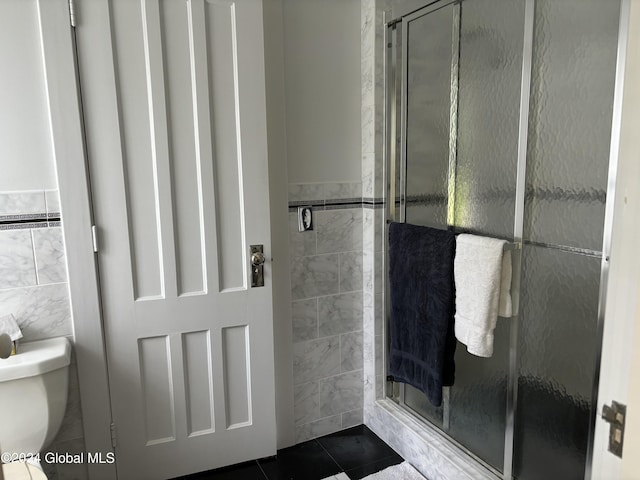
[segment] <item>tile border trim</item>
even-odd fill
[[[384,205],[384,199],[380,198],[370,198],[350,198],[342,199],[320,200],[296,201],[289,201],[288,206],[289,212],[296,212],[298,207],[310,207],[314,210],[327,211],[354,208],[382,208]]]
[[[60,213],[51,213],[49,214],[43,213],[37,214],[2,215],[0,215],[0,231],[17,229],[38,228],[55,227],[61,225],[61,218]]]

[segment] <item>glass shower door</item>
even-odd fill
[[[462,3],[461,14],[457,152],[453,224],[457,229],[475,234],[511,240],[519,236],[516,225],[518,151],[525,14],[525,0],[470,0]],[[512,328],[516,326],[517,318],[499,318],[494,333],[494,352],[491,358],[479,358],[468,353],[465,346],[459,342],[456,354],[456,382],[451,388],[449,434],[491,466],[502,472],[511,470],[510,457],[505,466],[505,434],[508,415],[507,404],[510,367],[509,357]],[[519,262],[519,252],[513,252],[514,268]]]
[[[451,145],[451,138],[455,138],[455,114],[452,115],[452,95],[458,94],[451,87],[457,80],[457,43],[451,40],[457,38],[459,25],[459,4],[450,4],[434,9],[429,8],[407,19],[403,32],[405,45],[406,79],[403,97],[406,101],[406,125],[402,151],[406,167],[406,177],[403,207],[403,219],[408,223],[446,229],[448,224],[448,190],[451,162],[455,157],[455,144]],[[433,407],[422,392],[406,384],[403,394],[406,405],[428,418],[437,426],[446,430],[448,422],[448,387],[444,392],[443,407]]]
[[[435,427],[494,472],[508,478],[583,478],[589,469],[587,452],[594,416],[593,396],[598,346],[599,287],[603,262],[602,248],[620,2],[596,0],[442,0],[390,24],[392,44],[388,56],[388,111],[394,111],[396,122],[387,122],[389,140],[398,151],[397,162],[388,172],[394,194],[389,216],[391,220],[523,242],[522,250],[514,254],[514,292],[520,307],[512,319],[498,319],[492,358],[473,357],[460,342],[456,351],[456,382],[444,391],[442,407],[432,407],[422,392],[410,386],[393,384],[394,399]]]
[[[451,3],[440,2],[405,18],[402,24],[403,59],[405,82],[401,81],[406,118],[401,145],[401,161],[405,168],[401,221],[443,229],[452,228],[508,239],[514,239],[519,109],[522,64],[524,0],[476,0]],[[453,387],[444,389],[442,407],[433,407],[419,390],[407,385],[401,388],[403,404],[428,420],[489,466],[502,473],[504,467],[504,457],[507,386],[509,361],[510,321],[503,318],[496,329],[493,358],[483,359],[469,355],[464,345],[458,344],[456,352],[456,381]]]
[[[405,35],[406,81],[405,95],[406,101],[406,137],[405,141],[406,185],[406,202],[405,219],[407,223],[446,229],[448,221],[448,189],[450,169],[450,160],[455,158],[455,149],[451,148],[451,137],[455,138],[455,114],[452,115],[452,91],[452,83],[456,81],[457,59],[458,54],[456,44],[452,40],[458,36],[459,4],[450,4],[434,10],[429,10],[407,20],[403,34]]]
[[[582,479],[588,466],[587,451],[594,407],[594,377],[600,341],[597,330],[604,226],[620,6],[619,1],[579,0],[536,0],[527,161],[522,289],[522,309],[518,346],[518,406],[516,422],[514,472],[517,478],[549,478]]]

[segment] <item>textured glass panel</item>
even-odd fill
[[[583,478],[587,446],[597,340],[597,314],[601,259],[547,248],[525,247],[523,259],[523,280],[521,290],[522,311],[519,332],[519,389],[516,425],[515,470],[517,478],[556,478],[565,480]]]
[[[524,0],[473,0],[462,4],[461,14],[459,80],[457,161],[455,193],[455,224],[475,232],[505,238],[513,238],[518,138],[518,119],[520,102],[524,17]]]
[[[443,227],[447,225],[447,201],[449,161],[451,70],[453,44],[454,6],[450,5],[414,20],[408,24],[407,55],[407,168],[406,172],[407,222],[436,227]],[[413,206],[430,207],[413,210]],[[419,210],[420,215],[414,218],[413,214]]]
[[[514,225],[519,106],[521,77],[524,16],[524,0],[475,0],[462,3],[460,52],[458,122],[458,150],[455,194],[455,224],[475,232],[503,238],[512,238]],[[499,319],[494,338],[494,355],[490,358],[481,358],[470,355],[461,343],[456,350],[456,381],[451,390],[450,413],[450,433],[455,439],[498,470],[503,470],[510,320]]]
[[[414,199],[413,202],[408,202],[406,206],[406,222],[416,225],[432,226],[439,228],[446,228],[446,212],[447,204],[446,200],[442,201],[435,201],[432,203],[422,203],[420,200]],[[444,214],[444,221],[442,219]]]
[[[527,212],[525,228],[526,236],[535,241],[601,250],[604,215],[614,87],[616,54],[620,1],[611,0],[537,0],[536,11],[527,164]]]
[[[405,404],[414,410],[414,411],[428,419],[434,424],[442,428],[443,408],[442,406],[438,407],[434,407],[427,398],[424,393],[408,384],[405,384]]]
[[[479,358],[468,353],[465,345],[458,343],[456,351],[456,380],[451,388],[450,413],[450,435],[484,461],[501,471],[503,467],[505,434],[506,404],[506,390],[508,366],[510,320],[499,319],[494,334],[494,355],[489,358]]]

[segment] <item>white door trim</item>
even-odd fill
[[[281,449],[295,445],[293,377],[293,344],[291,314],[291,296],[289,242],[288,183],[287,173],[285,119],[283,12],[282,0],[264,0],[263,5],[264,39],[265,53],[265,79],[267,122],[267,132],[271,226],[272,278],[275,365],[277,449]]]
[[[640,82],[640,60],[633,46],[640,42],[640,0],[622,0],[619,55],[612,135],[611,162],[617,161],[617,173],[610,181],[615,180],[615,186],[609,279],[606,296],[606,305],[597,407],[591,478],[596,479],[621,479],[622,460],[607,451],[609,427],[599,416],[604,404],[608,404],[613,400],[627,405],[630,380],[630,366],[633,347],[640,349],[640,345],[633,345],[633,335],[638,306],[637,294],[640,283],[640,259],[637,248],[640,243],[640,193],[637,188],[640,181],[640,162],[638,156],[640,145],[637,128],[640,123],[640,96],[637,92],[637,87]],[[623,450],[623,456],[630,453]]]
[[[85,447],[87,452],[104,454],[112,451],[110,432],[111,417],[105,352],[100,309],[99,293],[91,230],[92,219],[87,167],[84,148],[79,91],[76,79],[75,50],[67,0],[38,0],[39,23],[53,151],[57,172],[68,264],[72,313],[74,321],[75,343],[83,418]],[[103,464],[87,464],[91,480],[116,479],[115,465]]]

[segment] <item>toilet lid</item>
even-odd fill
[[[14,462],[2,465],[2,471],[4,476],[4,480],[47,480],[47,478],[43,471],[36,467],[30,464],[22,462]]]

